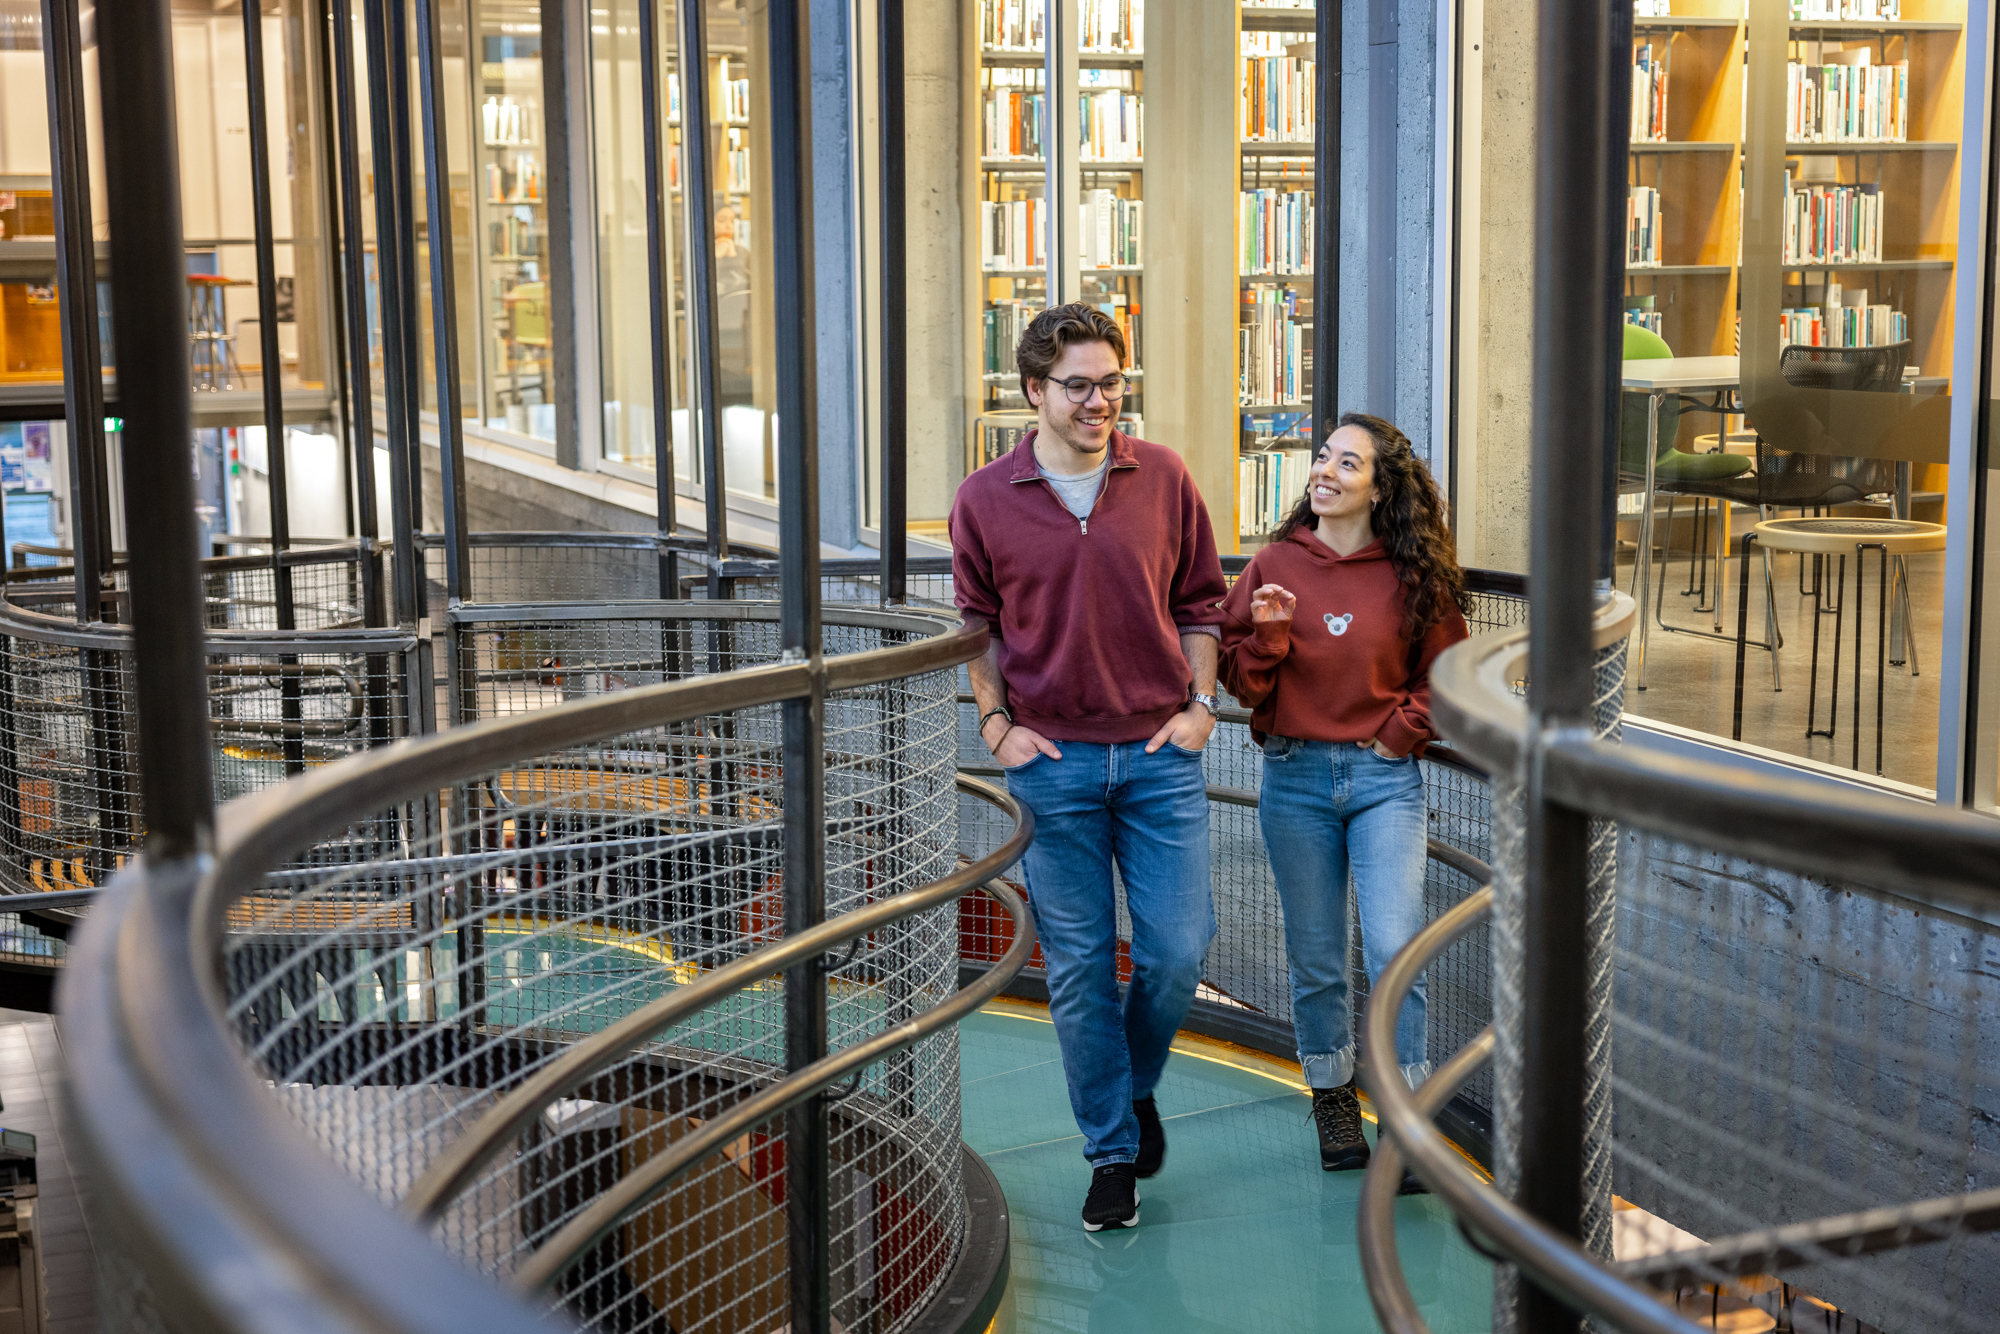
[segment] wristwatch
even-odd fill
[[[1207,709],[1212,717],[1219,717],[1219,702],[1214,694],[1193,693],[1190,698],[1191,703],[1198,704]]]

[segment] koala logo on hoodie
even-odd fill
[[[1336,617],[1329,613],[1324,616],[1324,621],[1331,634],[1338,636],[1344,635],[1354,618],[1352,613]]]

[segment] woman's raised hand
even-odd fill
[[[1273,583],[1261,586],[1255,590],[1251,605],[1252,620],[1256,623],[1283,621],[1290,621],[1295,614],[1296,598],[1294,594],[1280,585]]]

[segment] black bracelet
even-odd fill
[[[976,732],[983,735],[984,724],[995,716],[1004,716],[1008,721],[1011,727],[1014,723],[1014,718],[1008,706],[1003,705],[990,710],[981,716],[976,728]]]

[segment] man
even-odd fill
[[[950,522],[957,603],[967,622],[988,625],[993,642],[970,671],[984,741],[1003,767],[1010,791],[1035,814],[1036,832],[1024,863],[1073,1110],[1093,1174],[1082,1217],[1089,1232],[1138,1223],[1137,1179],[1159,1171],[1166,1145],[1153,1095],[1175,1033],[1192,999],[1214,930],[1206,788],[1201,753],[1212,728],[1223,578],[1204,504],[1182,461],[1169,449],[1119,433],[1114,426],[1126,389],[1124,335],[1100,310],[1078,303],[1048,309],[1032,321],[1017,347],[1017,369],[1039,425],[1012,453],[975,472],[958,492]],[[1132,926],[1130,993],[1120,1002],[1114,865],[1124,885]]]

